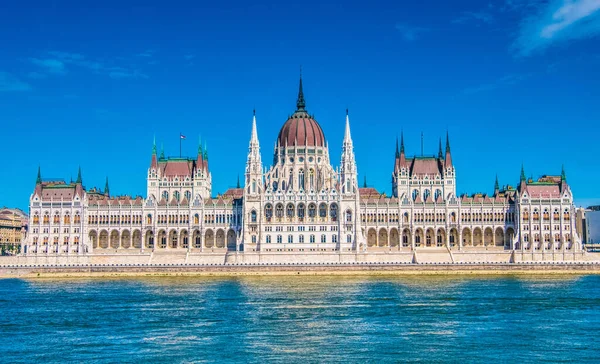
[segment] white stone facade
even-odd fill
[[[536,181],[526,179],[523,172],[518,186],[500,189],[497,181],[493,195],[456,196],[456,173],[452,160],[449,137],[443,152],[441,140],[438,155],[430,157],[406,157],[403,140],[396,151],[392,182],[392,195],[388,197],[373,188],[359,187],[348,113],[339,168],[332,167],[327,140],[319,125],[305,109],[303,90],[300,83],[297,110],[283,126],[274,149],[272,166],[266,169],[262,162],[255,115],[253,121],[243,187],[231,189],[221,196],[211,197],[212,180],[206,148],[199,148],[197,158],[165,158],[163,153],[158,157],[154,145],[147,181],[147,197],[109,196],[108,181],[104,191],[84,189],[80,172],[76,182],[43,181],[39,172],[34,193],[30,196],[29,232],[21,251],[26,255],[147,254],[151,252],[180,252],[210,254],[264,255],[283,254],[307,255],[341,253],[367,254],[415,251],[421,249],[460,251],[573,252],[582,251],[581,242],[575,230],[575,211],[572,194],[564,172],[559,176],[544,176]]]

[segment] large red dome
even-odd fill
[[[302,78],[300,78],[299,89],[297,104],[297,109],[291,117],[285,122],[280,131],[278,137],[278,144],[281,146],[312,146],[325,147],[325,139],[324,134],[320,126],[316,120],[306,112],[302,84]]]
[[[296,112],[287,120],[281,129],[278,136],[278,143],[282,146],[314,146],[325,147],[325,139],[324,134],[318,122],[305,112]]]

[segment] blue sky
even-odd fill
[[[365,174],[369,184],[389,194],[396,136],[403,130],[408,154],[420,154],[420,133],[424,133],[425,154],[437,154],[438,140],[449,130],[460,193],[492,192],[496,173],[501,184],[517,184],[522,163],[528,176],[560,173],[562,163],[579,205],[597,201],[600,176],[597,159],[600,63],[600,0],[518,1],[327,2],[323,1],[282,2],[120,1],[86,3],[82,1],[9,1],[0,3],[0,118],[2,125],[3,166],[0,170],[0,205],[27,208],[39,164],[44,177],[76,178],[78,165],[82,168],[85,187],[102,186],[107,175],[113,194],[145,195],[145,181],[154,135],[168,155],[179,155],[179,132],[187,136],[182,147],[185,155],[195,155],[200,134],[208,145],[215,195],[235,185],[245,166],[253,107],[256,111],[263,161],[269,164],[277,132],[295,108],[299,69],[302,65],[307,109],[314,114],[325,132],[333,165],[339,165],[346,107],[349,111],[361,185]]]

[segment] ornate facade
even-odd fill
[[[331,252],[350,253],[412,251],[423,249],[553,252],[581,251],[581,242],[575,231],[575,211],[572,194],[564,172],[556,176],[544,176],[536,181],[526,178],[523,170],[517,187],[500,188],[497,179],[493,195],[456,196],[456,175],[448,136],[443,150],[441,139],[437,157],[407,157],[403,137],[396,149],[392,174],[392,195],[388,197],[373,188],[359,187],[348,111],[339,167],[333,168],[325,135],[319,123],[307,112],[301,79],[296,108],[280,130],[273,152],[273,166],[266,168],[262,161],[255,114],[253,118],[243,187],[230,189],[222,195],[211,197],[212,180],[207,149],[200,146],[196,158],[166,158],[163,152],[158,156],[154,145],[147,177],[147,197],[111,196],[107,182],[105,189],[84,189],[80,171],[76,182],[43,181],[39,169],[35,189],[30,198],[29,234],[21,250],[27,255],[68,255],[136,253],[164,251],[194,253],[239,254]]]

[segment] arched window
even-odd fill
[[[412,197],[413,201],[417,201],[415,200],[417,199],[419,195],[419,191],[416,189],[414,189],[412,193]]]
[[[185,191],[184,194],[185,199],[189,202],[191,199],[191,192],[189,191]]]
[[[327,235],[323,234],[321,236],[321,243],[326,243],[326,236]]]
[[[351,183],[349,178],[347,178],[346,181],[346,187],[345,191],[346,193],[350,193],[351,191]]]
[[[271,243],[271,237],[272,236],[268,235],[266,237],[266,243]]]
[[[441,195],[441,191],[440,189],[436,189],[434,197],[436,201],[437,201],[437,200]]]
[[[286,216],[289,218],[293,218],[294,216],[294,205],[290,203],[290,204],[287,205],[286,212]]]
[[[273,214],[273,208],[271,204],[267,204],[265,207],[265,216],[269,221],[272,218]]]
[[[429,199],[430,193],[430,189],[429,191],[428,189],[424,191],[424,201],[427,201],[428,197]]]
[[[560,221],[560,217],[559,210],[557,209],[555,209],[553,213],[553,218],[554,222],[558,222]]]
[[[346,222],[352,222],[352,212],[349,208],[346,212]]]
[[[321,203],[319,206],[319,217],[324,218],[328,217],[327,216],[327,205],[325,203]]]
[[[299,238],[299,243],[304,243],[304,235],[300,235]]]
[[[147,224],[152,224],[152,216],[153,215],[149,214],[147,216]]]
[[[352,235],[347,235],[347,240],[346,238],[347,242],[347,243],[351,243],[352,241]]]
[[[535,221],[539,221],[539,211],[536,209],[534,209],[533,216],[533,220]]]
[[[252,180],[252,193],[256,193],[256,180]]]
[[[282,218],[283,216],[283,204],[279,203],[281,204],[277,204],[276,209],[276,217],[278,218]]]
[[[39,222],[39,214],[36,212],[34,215],[33,219],[33,223],[36,224],[40,223]]]
[[[453,212],[451,214],[451,222],[454,223],[456,222],[456,214],[457,213]]]
[[[277,243],[281,244],[282,242],[282,235],[277,235]]]
[[[64,224],[70,224],[70,216],[68,212],[66,212],[63,219],[64,220]]]
[[[77,224],[79,224],[81,221],[81,217],[79,212],[76,212],[74,219],[74,223]]]
[[[565,209],[563,216],[565,221],[569,221],[570,220],[570,216],[569,211],[568,209]]]
[[[293,235],[288,235],[288,243],[291,243],[289,244],[293,243]]]
[[[45,224],[49,224],[49,213],[47,212],[44,213],[43,222]]]
[[[316,206],[315,204],[311,204],[310,203],[308,213],[309,211],[309,217],[314,218],[316,215]]]
[[[167,201],[168,201],[169,195],[168,191],[163,191],[162,194],[162,198],[163,198]]]
[[[332,241],[333,243],[337,243],[337,235],[335,234],[333,235],[332,236]]]
[[[549,221],[550,218],[548,209],[546,209],[548,208],[544,209],[543,216],[543,220],[545,221]]]
[[[305,205],[301,203],[298,206],[298,216],[300,219],[304,218],[305,214]]]
[[[277,181],[274,181],[272,185],[273,186],[273,190],[274,192],[277,191],[278,184]]]
[[[251,222],[256,223],[257,221],[257,214],[255,210],[254,210],[252,211],[251,212]]]
[[[299,171],[299,188],[300,190],[304,190],[305,188],[305,180],[304,171],[305,170],[301,169]]]
[[[56,212],[53,219],[53,223],[57,224],[60,223],[60,216],[58,212]]]
[[[310,189],[316,189],[314,178],[314,169],[311,168],[309,172],[310,184]]]
[[[525,209],[523,213],[523,220],[525,221],[529,221],[529,213],[527,209]]]
[[[312,235],[311,233],[310,238],[310,243],[315,243],[315,235]]]
[[[173,196],[175,199],[175,200],[179,202],[180,200],[180,192],[178,191],[174,191]]]
[[[338,206],[336,203],[332,203],[330,207],[330,216],[332,220],[333,221],[337,221],[338,213]]]
[[[408,212],[405,212],[403,215],[403,221],[404,223],[408,223],[409,221],[409,216]]]

